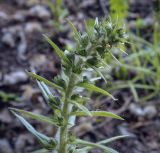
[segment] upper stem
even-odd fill
[[[67,153],[67,143],[68,133],[68,129],[69,113],[70,113],[69,110],[69,101],[71,97],[72,93],[75,83],[75,77],[73,73],[70,76],[68,86],[66,90],[65,96],[64,98],[64,102],[62,111],[62,115],[64,119],[64,127],[63,125],[60,129],[60,140],[59,153]]]

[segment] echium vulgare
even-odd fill
[[[85,24],[85,32],[81,33],[77,31],[77,30],[69,20],[68,22],[73,31],[76,42],[76,46],[74,50],[70,51],[65,50],[64,52],[48,37],[44,35],[45,38],[59,56],[61,60],[61,71],[59,75],[55,77],[53,81],[50,81],[38,75],[33,72],[27,72],[29,76],[37,80],[38,85],[41,90],[44,97],[48,105],[53,112],[52,116],[48,117],[19,109],[11,108],[11,110],[15,115],[24,125],[39,141],[43,148],[43,151],[55,153],[87,153],[94,148],[98,148],[104,152],[109,153],[116,153],[118,152],[106,145],[111,141],[126,137],[127,136],[120,136],[114,137],[95,143],[76,138],[73,128],[76,124],[75,120],[77,116],[82,116],[97,117],[95,116],[108,117],[123,120],[123,118],[111,112],[104,111],[90,110],[85,106],[90,98],[87,94],[87,91],[96,92],[105,96],[109,96],[114,100],[116,100],[111,94],[95,85],[96,80],[100,78],[106,79],[99,69],[103,67],[105,69],[106,65],[104,61],[105,56],[109,54],[108,53],[112,54],[112,47],[118,47],[119,44],[124,44],[126,40],[125,30],[110,22],[106,20],[101,21],[101,22],[95,19],[95,23],[92,27]],[[37,131],[24,117],[29,117],[33,119],[47,123],[57,127],[57,132],[54,137],[49,137]],[[97,73],[101,77],[94,77],[93,73]],[[57,92],[51,92],[50,88],[54,88]],[[88,71],[92,75],[86,75]]]

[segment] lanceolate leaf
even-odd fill
[[[74,33],[75,37],[76,40],[80,41],[81,39],[79,34],[76,28],[72,23],[71,21],[67,20],[67,21],[70,26],[70,27]]]
[[[81,87],[82,87],[90,91],[94,91],[102,94],[110,97],[114,100],[118,100],[114,98],[111,94],[104,90],[92,84],[86,83],[79,83],[78,86]]]
[[[104,140],[97,142],[97,144],[107,144],[113,141],[114,141],[128,137],[130,136],[128,135],[123,135],[121,136],[117,136]],[[92,149],[91,147],[83,147],[85,148],[78,149],[77,152],[80,151],[78,152],[85,151],[88,153],[88,151]]]
[[[93,115],[91,116],[95,116],[99,117],[97,116],[102,117],[108,117],[117,119],[121,120],[125,120],[123,118],[113,113],[104,111],[91,111],[89,112]],[[73,115],[80,116],[88,116],[88,114],[86,112],[82,111],[78,111],[70,113]]]
[[[47,85],[54,88],[61,90],[62,90],[62,87],[61,87],[54,83],[36,74],[31,72],[27,72],[27,74],[33,78],[43,82]]]
[[[130,136],[128,135],[123,135],[121,136],[117,136],[104,140],[98,142],[98,144],[107,144],[113,141],[114,141],[128,137]]]
[[[50,138],[41,133],[40,133],[37,131],[36,131],[34,127],[29,123],[21,116],[17,114],[13,111],[12,112],[22,123],[27,129],[29,131],[38,139],[43,146],[49,148],[47,149],[52,149],[50,148],[54,149],[55,148],[57,143],[56,140],[55,140],[52,138]]]
[[[43,35],[48,42],[55,50],[58,55],[64,62],[69,64],[70,63],[68,59],[64,54],[62,50],[53,42],[50,38],[45,35]]]
[[[84,25],[88,36],[90,40],[91,40],[93,33],[91,29],[91,25],[92,19],[88,22],[84,21]],[[93,20],[93,22],[94,22],[94,21]],[[90,23],[89,24],[89,22],[90,22]]]
[[[30,153],[48,153],[48,150],[44,149],[40,149],[32,152]]]
[[[29,117],[29,118],[44,122],[45,123],[51,124],[57,126],[58,127],[56,123],[51,119],[42,115],[37,114],[26,111],[20,109],[10,108],[12,111],[17,112],[21,114],[23,115],[21,116]]]
[[[97,143],[94,143],[86,141],[80,139],[76,139],[74,143],[77,144],[83,145],[94,148],[98,148],[102,150],[107,153],[119,153],[115,150],[110,148]]]
[[[74,105],[87,114],[87,115],[92,116],[92,115],[88,109],[89,108],[87,108],[83,105],[77,102],[72,100],[71,102],[74,104],[72,105]]]
[[[94,67],[93,68],[100,76],[105,82],[107,85],[107,81],[104,75],[103,74],[98,68]]]
[[[46,101],[48,102],[48,101],[50,97],[51,95],[52,97],[52,94],[49,89],[48,87],[44,82],[40,81],[37,80],[37,83],[39,87],[40,88],[43,95]]]
[[[133,83],[131,82],[129,82],[129,85],[132,93],[135,101],[138,102],[139,101],[139,97],[136,89],[135,88]]]

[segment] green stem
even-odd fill
[[[62,115],[64,119],[64,127],[63,125],[60,129],[60,140],[59,153],[67,153],[67,143],[68,133],[68,129],[69,113],[70,113],[69,110],[69,102],[72,92],[73,89],[75,84],[75,78],[74,74],[71,74],[68,85],[65,95],[64,99],[64,103],[62,111]]]

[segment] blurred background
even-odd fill
[[[49,115],[51,112],[47,106],[35,82],[26,75],[25,70],[35,69],[37,73],[51,80],[60,72],[60,61],[53,50],[43,38],[41,34],[47,34],[61,49],[73,49],[75,43],[72,37],[72,33],[66,22],[66,18],[72,21],[77,28],[82,31],[84,30],[83,21],[85,20],[89,25],[93,25],[93,20],[96,16],[101,19],[111,17],[113,22],[117,22],[121,26],[125,26],[128,34],[128,42],[125,48],[120,48],[129,54],[123,54],[119,55],[115,49],[114,53],[120,63],[116,63],[112,58],[106,58],[107,63],[112,66],[105,76],[108,82],[107,86],[103,81],[98,82],[98,85],[110,92],[118,99],[118,102],[114,102],[110,99],[98,95],[94,96],[88,107],[93,110],[100,109],[111,111],[125,118],[125,121],[120,121],[101,118],[79,118],[77,121],[77,126],[73,129],[78,137],[95,142],[107,138],[118,135],[128,134],[132,137],[123,140],[114,142],[110,145],[121,153],[160,153],[160,57],[160,0],[0,0],[0,153],[30,153],[41,148],[37,141],[32,136],[14,116],[9,112],[8,107],[16,107],[45,115]],[[30,119],[30,123],[38,130],[50,136],[54,135],[57,130],[53,127]],[[98,150],[94,150],[93,153],[102,153]]]

